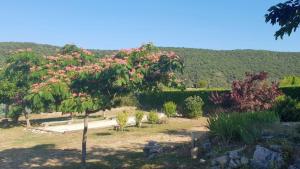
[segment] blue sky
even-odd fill
[[[0,19],[1,23],[0,32],[0,41],[15,41],[43,43],[57,45],[63,45],[67,43],[73,43],[85,48],[114,49],[134,47],[146,42],[152,42],[159,46],[167,46],[201,48],[216,49],[261,49],[281,51],[300,51],[299,44],[300,36],[300,32],[296,32],[290,37],[286,37],[282,40],[275,40],[273,35],[277,27],[272,26],[264,22],[264,15],[267,9],[272,5],[286,0],[219,0],[217,1],[201,0],[88,0],[8,0],[1,1],[0,10]]]

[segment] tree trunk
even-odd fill
[[[24,114],[26,121],[26,127],[29,128],[31,127],[31,125],[28,112],[27,112],[25,109]]]
[[[9,105],[7,104],[5,104],[4,110],[5,108],[4,112],[5,110],[5,118],[8,118],[9,109]]]
[[[69,122],[71,125],[74,121],[74,113],[72,111],[70,114],[70,118],[71,118]]]
[[[82,157],[81,161],[82,165],[82,169],[86,169],[86,145],[87,139],[88,123],[88,114],[89,113],[85,112],[84,119],[84,127],[83,131],[82,146]]]

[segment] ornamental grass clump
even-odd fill
[[[159,122],[159,117],[157,112],[153,111],[149,112],[147,119],[148,117],[148,122],[151,124],[158,124]]]
[[[137,113],[136,111],[135,117],[136,123],[136,127],[141,127],[142,125],[142,121],[144,116],[144,112],[140,111],[138,111]]]
[[[176,105],[174,102],[170,101],[165,103],[164,102],[163,109],[163,110],[165,114],[167,117],[171,117],[175,116],[177,112],[176,111],[177,106]]]
[[[257,112],[237,113],[233,113],[227,114],[223,113],[217,116],[211,117],[208,120],[208,127],[212,135],[218,137],[223,141],[227,143],[233,141],[241,141],[245,143],[252,143],[256,141],[261,135],[262,129],[273,123],[280,121],[277,113],[270,111],[266,111],[264,112]]]
[[[129,114],[126,112],[122,112],[124,113],[118,113],[116,119],[117,122],[121,131],[124,131],[124,127],[125,128],[128,121]]]

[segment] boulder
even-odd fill
[[[7,128],[9,125],[9,120],[6,118],[1,120],[2,126],[3,128]]]
[[[249,162],[248,158],[243,156],[243,158],[242,156],[240,160],[241,164],[242,165],[247,165]]]
[[[211,144],[209,140],[206,140],[201,146],[202,150],[205,152],[210,152],[211,148],[212,148]]]
[[[300,169],[300,159],[298,159],[292,164],[294,165],[290,165],[288,169]]]
[[[283,166],[284,162],[284,161],[281,153],[273,151],[259,145],[257,145],[253,155],[253,159],[251,160],[251,164],[252,168],[259,169],[280,168]]]
[[[216,161],[217,164],[223,167],[227,165],[229,159],[227,155],[223,155],[223,156],[218,157],[213,160]]]
[[[236,169],[240,167],[241,165],[240,160],[236,159],[238,160],[230,159],[228,166],[229,168]]]

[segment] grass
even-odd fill
[[[161,124],[157,125],[149,124],[143,124],[142,128],[132,127],[127,128],[126,132],[117,132],[110,128],[104,129],[92,129],[88,131],[88,162],[89,168],[174,168],[180,165],[187,166],[184,168],[193,168],[199,161],[192,161],[189,156],[189,149],[187,148],[190,144],[189,139],[191,128],[205,123],[206,119],[190,120],[178,118],[171,118],[168,124]],[[80,168],[80,156],[82,132],[75,132],[63,134],[45,133],[33,133],[24,129],[23,127],[15,127],[6,129],[0,129],[0,168],[64,168]],[[142,147],[150,140],[156,140],[162,145],[168,147],[174,147],[169,151],[158,157],[152,160],[147,160],[142,151]]]
[[[273,112],[250,112],[246,113],[236,113],[224,114],[224,113],[214,117],[210,117],[208,121],[208,127],[210,130],[212,135],[219,137],[222,141],[226,142],[237,141],[242,141],[246,143],[252,143],[258,139],[261,135],[262,129],[268,125],[277,122],[279,122],[279,118],[277,114]]]

